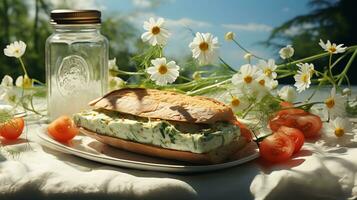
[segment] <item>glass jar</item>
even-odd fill
[[[48,119],[52,120],[61,115],[69,115],[87,108],[88,102],[103,95],[107,91],[108,73],[108,41],[100,32],[100,20],[101,12],[93,10],[55,10],[51,12],[51,23],[54,29],[53,34],[49,36],[46,42],[46,70]]]

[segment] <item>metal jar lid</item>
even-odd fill
[[[51,23],[54,24],[100,24],[101,22],[101,12],[97,10],[70,10],[63,9],[59,10],[53,10],[51,13]]]

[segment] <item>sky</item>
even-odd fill
[[[139,30],[138,37],[145,31],[142,27],[144,21],[151,17],[157,18],[162,16],[166,21],[166,26],[172,34],[165,49],[165,55],[172,56],[178,58],[183,58],[191,53],[188,45],[193,38],[192,34],[186,27],[190,28],[196,32],[209,32],[218,37],[220,45],[220,56],[226,61],[234,67],[238,67],[245,62],[243,58],[245,53],[241,50],[233,43],[224,40],[224,36],[226,32],[230,31],[234,32],[239,43],[257,55],[266,58],[278,58],[278,49],[268,48],[258,43],[266,40],[273,28],[292,18],[299,15],[308,13],[310,9],[307,4],[309,0],[213,0],[118,0],[66,0],[76,9],[97,9],[101,10],[104,17],[118,15],[127,17]],[[60,0],[51,0],[54,2],[60,2]],[[297,30],[289,30],[292,32]]]

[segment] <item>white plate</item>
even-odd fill
[[[50,137],[48,135],[45,128],[39,128],[37,132],[39,137],[44,141],[46,146],[62,152],[75,155],[79,157],[106,164],[135,169],[168,172],[177,172],[184,173],[203,172],[212,171],[227,168],[245,163],[254,159],[259,156],[258,150],[253,142],[249,144],[236,155],[234,160],[219,164],[203,165],[196,165],[183,162],[157,158],[133,153],[115,148],[109,146],[87,136],[81,134],[76,136],[72,141],[67,144],[63,144],[56,141]]]

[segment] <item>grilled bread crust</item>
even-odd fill
[[[164,91],[152,89],[136,88],[125,88],[110,92],[104,96],[90,102],[89,105],[98,108],[104,108],[102,109],[117,111],[142,117],[184,122],[193,123],[197,123],[212,124],[218,121],[234,121],[235,117],[232,109],[223,103],[211,98],[199,96],[190,96],[175,92],[169,91]]]

